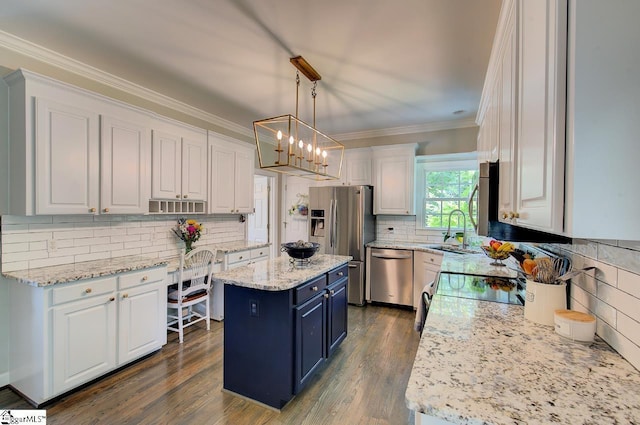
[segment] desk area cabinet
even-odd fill
[[[10,330],[11,349],[10,353],[11,385],[34,404],[39,405],[47,401],[161,348],[166,342],[166,266],[146,269],[72,282],[41,287],[15,282],[9,286],[10,316],[21,319],[13,321]]]

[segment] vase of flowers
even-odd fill
[[[176,228],[172,229],[175,234],[185,243],[185,253],[188,253],[194,249],[193,244],[195,242],[200,238],[203,227],[201,224],[192,219],[179,218],[177,223]]]

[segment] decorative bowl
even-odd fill
[[[281,244],[281,251],[285,252],[291,257],[295,259],[306,259],[312,257],[317,251],[320,247],[320,243],[310,242],[306,242],[303,247],[297,242],[289,242]]]
[[[495,261],[489,264],[496,266],[506,266],[501,261],[506,259],[509,257],[510,253],[506,251],[501,252],[493,250],[491,247],[485,246],[480,247],[487,256]]]

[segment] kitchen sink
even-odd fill
[[[480,254],[481,252],[480,250],[465,248],[453,245],[425,245],[426,248],[432,249],[445,252],[449,252],[459,254]]]

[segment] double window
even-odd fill
[[[469,199],[478,179],[478,167],[474,152],[470,154],[460,154],[425,156],[417,158],[416,168],[416,199],[418,207],[417,229],[438,230],[447,229],[451,212],[458,209],[464,212],[467,230],[473,230],[473,225],[469,217]],[[451,229],[462,230],[464,223],[461,213],[456,213],[451,216]],[[474,203],[474,215],[476,215],[477,196],[470,201]],[[472,219],[477,222],[477,215]]]

